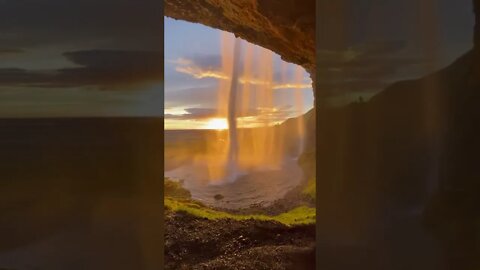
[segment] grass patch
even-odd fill
[[[304,206],[298,207],[287,212],[276,216],[258,215],[237,215],[215,210],[209,208],[196,202],[189,200],[179,200],[167,197],[166,197],[164,201],[166,208],[176,212],[185,212],[195,216],[201,217],[213,220],[218,219],[224,219],[245,220],[252,219],[270,221],[276,221],[289,226],[305,224],[314,224],[315,220],[316,212],[315,208],[308,207]]]
[[[184,188],[182,182],[176,181],[174,181],[166,177],[164,179],[164,191],[165,197],[169,197],[181,199],[187,199],[191,198],[191,192]]]
[[[314,208],[304,206],[298,207],[287,212],[276,216],[260,215],[261,214],[251,215],[237,215],[212,209],[198,202],[191,200],[191,193],[182,186],[182,182],[175,181],[165,178],[164,181],[165,196],[164,203],[166,208],[176,212],[185,212],[195,216],[201,217],[213,220],[218,219],[226,219],[243,220],[252,219],[270,221],[276,221],[289,226],[305,224],[314,224],[316,211]],[[315,185],[315,180],[311,181]],[[313,192],[315,192],[315,186],[313,188]]]
[[[307,185],[303,190],[302,193],[306,196],[313,200],[317,199],[316,198],[316,178],[313,178],[313,177],[309,179]]]

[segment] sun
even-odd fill
[[[228,129],[228,123],[226,119],[224,118],[211,118],[206,124],[205,128],[208,129],[220,130],[224,130]]]

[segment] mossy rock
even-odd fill
[[[191,194],[188,190],[183,187],[183,183],[180,181],[174,181],[168,178],[164,178],[164,189],[165,197],[169,197],[183,199],[189,199],[191,198]]]

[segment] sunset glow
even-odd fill
[[[224,118],[211,118],[206,124],[205,129],[221,130],[225,130],[228,129],[228,123],[226,119]]]
[[[231,33],[221,31],[190,23],[166,19],[167,27],[171,32],[165,34],[172,38],[166,43],[165,54],[167,58],[165,62],[165,85],[164,130],[228,130],[229,101],[233,70],[233,63],[239,63],[236,82],[237,88],[235,126],[240,129],[273,126],[305,113],[313,107],[313,100],[312,81],[309,74],[302,67],[283,61],[280,56],[270,50],[242,40],[240,47],[241,52],[237,62],[233,58],[235,36]],[[189,35],[179,35],[167,26],[202,34],[195,41],[196,47],[182,46],[191,42]]]

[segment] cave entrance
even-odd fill
[[[175,179],[182,179],[194,198],[220,207],[244,207],[252,204],[275,201],[302,182],[305,176],[298,163],[298,158],[304,152],[307,134],[305,120],[306,112],[312,118],[313,99],[312,82],[307,72],[300,66],[284,62],[280,56],[267,49],[237,38],[233,34],[201,25],[165,18],[165,82],[166,176]],[[228,206],[214,198],[217,193],[229,197]],[[195,138],[189,140],[189,144],[185,144],[186,137]]]

